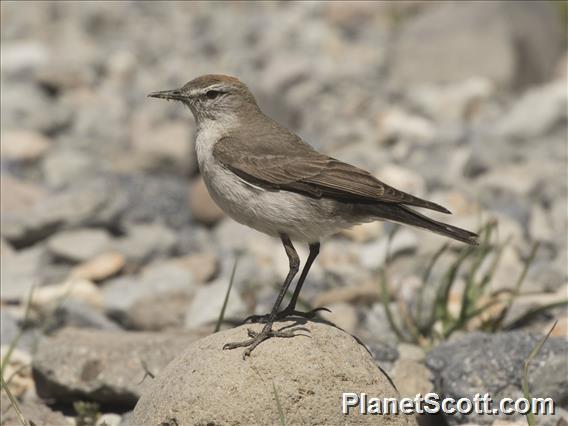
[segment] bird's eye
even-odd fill
[[[205,95],[208,99],[214,99],[218,97],[218,96],[222,94],[222,92],[215,90],[210,90],[206,92]]]

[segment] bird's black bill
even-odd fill
[[[184,97],[179,89],[176,89],[172,90],[167,90],[154,92],[147,95],[149,97],[171,100],[180,100],[184,99]]]

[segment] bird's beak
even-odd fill
[[[172,100],[182,100],[185,98],[182,94],[182,93],[180,89],[173,89],[175,90],[170,90],[160,91],[154,92],[147,95],[149,97],[159,98],[163,99]]]

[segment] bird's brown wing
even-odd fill
[[[398,190],[380,181],[364,170],[319,153],[299,139],[285,142],[285,154],[282,145],[240,143],[232,137],[224,137],[215,144],[213,152],[214,158],[240,177],[253,184],[272,190],[284,190],[298,192],[316,198],[331,198],[345,202],[368,203],[382,202],[408,205],[426,208],[445,213],[450,213],[447,209],[437,204],[419,198]]]

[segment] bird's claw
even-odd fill
[[[264,341],[273,337],[288,338],[292,338],[298,336],[310,337],[311,336],[300,333],[295,333],[299,331],[307,331],[309,334],[309,330],[303,327],[295,327],[285,331],[268,329],[264,328],[261,332],[257,332],[251,329],[247,329],[247,333],[250,339],[244,341],[227,343],[223,346],[223,350],[229,350],[241,347],[245,347],[246,348],[243,354],[243,360],[246,359],[257,346]]]

